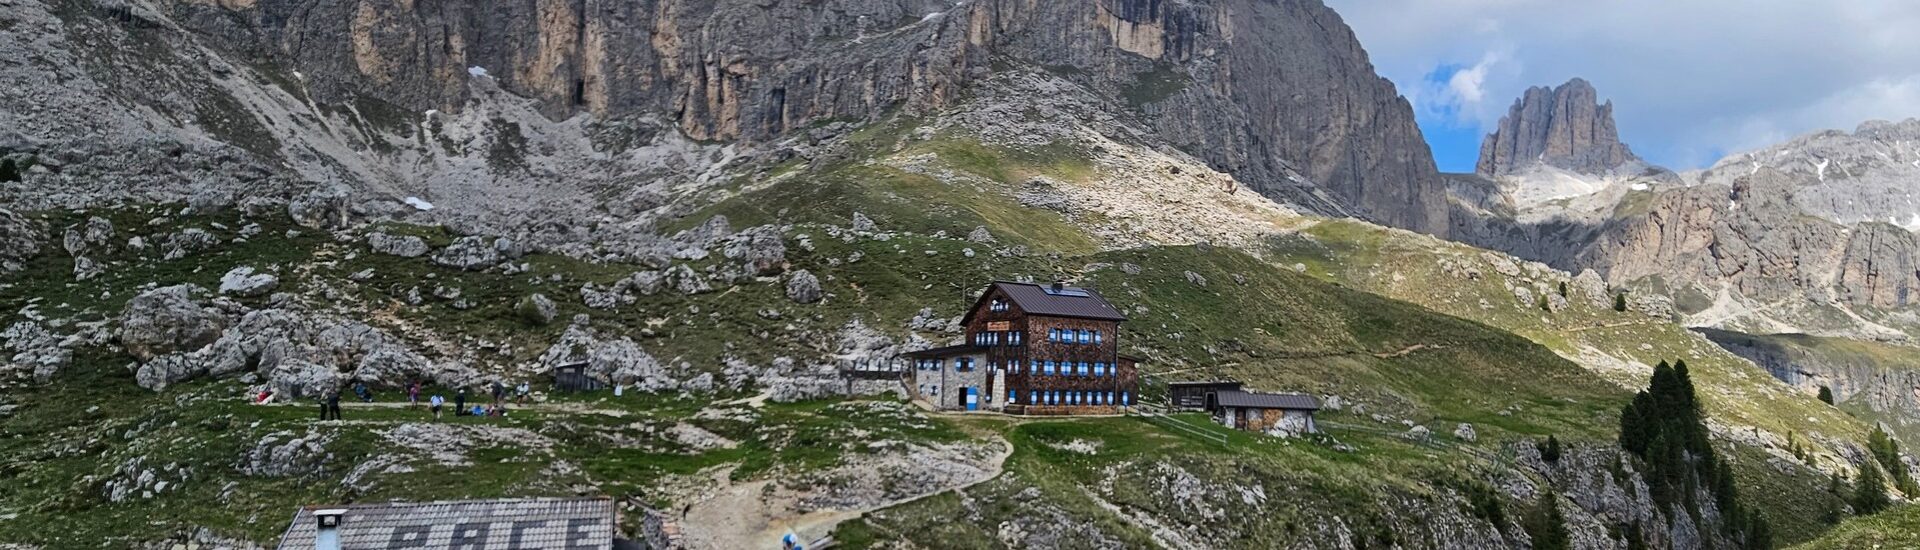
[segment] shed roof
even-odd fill
[[[962,355],[981,350],[980,346],[969,344],[961,344],[906,352],[901,354],[902,356],[918,358],[926,358],[949,357],[957,355]]]
[[[1242,382],[1231,380],[1217,380],[1215,381],[1177,381],[1168,383],[1168,387],[1224,387],[1234,389],[1242,388]]]
[[[993,288],[998,288],[1024,312],[1029,315],[1079,318],[1118,321],[1124,321],[1128,319],[1102,297],[1098,292],[1089,288],[1032,284],[1006,281],[995,281],[982,296],[983,301]],[[968,313],[962,323],[970,322],[974,311],[980,310],[977,303],[975,308]]]
[[[1279,394],[1231,390],[1216,393],[1216,403],[1222,407],[1277,409],[1302,410],[1319,410],[1321,406],[1317,398],[1302,394]]]
[[[315,510],[345,509],[338,531],[341,548],[376,550],[408,548],[471,548],[484,550],[518,548],[608,550],[614,547],[614,503],[607,498],[535,498],[525,499],[386,503],[304,507],[297,513],[277,549],[282,550],[307,550],[315,547],[316,529]]]

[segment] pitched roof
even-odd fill
[[[1029,315],[1082,318],[1102,320],[1127,321],[1126,317],[1105,300],[1099,293],[1089,288],[1044,286],[1030,283],[995,281],[989,289],[998,288],[1024,312]],[[974,312],[980,310],[977,303],[975,308],[969,311],[962,323],[969,322]],[[983,300],[991,292],[985,292],[981,295]]]
[[[1309,395],[1297,394],[1280,394],[1240,391],[1235,390],[1216,392],[1216,405],[1223,407],[1303,410],[1319,410],[1321,406],[1317,398]]]
[[[317,527],[314,510],[346,509],[339,526],[340,548],[379,550],[405,548],[472,548],[484,550],[516,548],[552,548],[606,550],[613,548],[615,516],[612,500],[604,498],[536,498],[522,499],[361,504],[338,506],[312,506],[300,509],[279,545],[279,550],[306,550],[314,548]]]

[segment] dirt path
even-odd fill
[[[1005,461],[1012,455],[1012,445],[1003,439],[996,438],[997,452],[988,462],[982,476],[962,483],[909,497],[853,509],[824,509],[799,514],[792,510],[793,502],[773,501],[776,491],[770,479],[734,485],[722,489],[712,497],[693,505],[680,523],[688,547],[728,550],[778,549],[782,537],[790,531],[808,543],[828,536],[840,523],[876,510],[902,505],[951,491],[963,490],[996,478],[1004,472]],[[716,476],[717,480],[725,481],[725,476]]]

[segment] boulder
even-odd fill
[[[1471,442],[1477,441],[1477,432],[1473,425],[1469,423],[1460,423],[1453,433],[1454,437],[1462,441]]]
[[[748,229],[729,237],[721,251],[726,258],[738,261],[745,265],[754,275],[765,276],[777,274],[786,268],[786,249],[784,236],[778,227],[766,225]]]
[[[557,305],[553,301],[542,294],[536,293],[526,298],[521,307],[522,315],[527,316],[526,320],[534,324],[543,325],[551,323],[558,314]]]
[[[1184,274],[1185,279],[1190,283],[1194,285],[1204,287],[1208,285],[1207,279],[1203,276],[1195,272],[1189,271],[1185,271]]]
[[[666,279],[670,281],[673,288],[682,294],[690,295],[711,292],[712,288],[700,275],[684,264],[680,264],[668,269],[665,273]]]
[[[348,223],[347,196],[343,193],[331,190],[314,190],[291,200],[287,206],[287,212],[294,222],[302,226],[317,229],[334,229],[346,227]]]
[[[435,264],[471,271],[483,270],[498,264],[501,260],[500,250],[485,238],[480,236],[467,236],[457,239],[451,244],[433,255],[432,260]]]
[[[186,228],[177,233],[172,234],[162,246],[165,260],[173,260],[183,258],[193,253],[214,248],[219,244],[219,240],[211,234],[201,228]]]
[[[968,241],[979,243],[991,243],[996,241],[991,232],[984,226],[978,226],[968,234]]]
[[[397,236],[379,232],[369,233],[366,239],[368,245],[373,252],[401,257],[412,258],[426,255],[431,249],[430,245],[422,238],[415,236]]]
[[[864,232],[874,231],[877,227],[874,221],[862,213],[858,212],[854,212],[852,216],[851,229],[855,231]]]
[[[202,289],[191,285],[176,285],[147,291],[129,300],[120,317],[118,339],[127,352],[143,360],[180,350],[194,350],[211,343],[220,336],[225,319],[218,311],[202,306],[197,299]]]
[[[278,286],[279,280],[275,275],[264,273],[256,273],[254,268],[249,266],[240,266],[232,269],[222,277],[219,292],[225,295],[244,297],[257,297],[264,296],[272,292]]]
[[[805,269],[794,271],[786,285],[786,294],[788,298],[797,303],[810,304],[819,302],[824,295],[818,278]]]
[[[112,244],[114,235],[114,225],[108,220],[97,216],[89,218],[84,224],[79,224],[67,228],[64,235],[63,244],[65,249],[71,256],[78,257],[84,256],[89,252],[104,248]]]

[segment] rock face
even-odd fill
[[[1490,176],[1504,175],[1521,170],[1536,162],[1589,174],[1600,174],[1637,159],[1625,144],[1621,143],[1612,116],[1612,103],[1598,104],[1595,87],[1583,79],[1575,78],[1556,88],[1532,87],[1514,103],[1495,131],[1484,139],[1476,171],[1480,174]]]
[[[41,223],[0,207],[0,273],[16,271],[23,267],[26,260],[37,254],[45,237]]]
[[[623,134],[595,145],[645,146],[661,135],[762,145],[820,120],[873,120],[892,112],[930,112],[950,106],[974,83],[1003,66],[1055,68],[1139,114],[1164,138],[1269,195],[1327,212],[1358,215],[1433,234],[1446,228],[1445,194],[1407,102],[1374,69],[1341,17],[1317,0],[1097,0],[1082,2],[899,0],[653,0],[608,4],[487,0],[448,10],[434,3],[270,0],[171,3],[134,9],[126,19],[164,45],[153,55],[121,55],[122,42],[65,40],[90,33],[125,37],[113,20],[63,18],[50,0],[15,0],[20,27],[42,29],[49,40],[20,45],[14,57],[47,62],[8,67],[0,80],[64,84],[13,87],[0,94],[0,104],[37,106],[32,112],[0,116],[0,143],[15,151],[72,150],[80,166],[3,190],[33,194],[35,205],[63,201],[84,175],[140,174],[157,164],[180,167],[204,189],[177,189],[147,176],[112,184],[147,197],[232,196],[231,188],[284,196],[295,219],[310,227],[336,229],[367,203],[337,194],[433,186],[435,207],[536,210],[576,199],[547,200],[555,189],[581,190],[605,163],[548,151],[529,137],[549,131],[557,139],[588,139],[582,131],[552,125],[583,112]],[[387,135],[411,135],[424,118],[479,145],[465,152]],[[167,116],[206,104],[237,113],[218,122]],[[300,191],[287,180],[339,182],[320,192]],[[512,193],[488,193],[508,178],[533,181]],[[296,93],[274,84],[299,73]],[[460,157],[460,162],[434,165],[441,155]],[[99,75],[143,83],[136,88]]]
[[[241,266],[231,270],[222,277],[219,292],[226,295],[245,297],[256,297],[263,296],[277,288],[279,283],[278,277],[268,273],[256,273],[254,268],[247,266]]]

